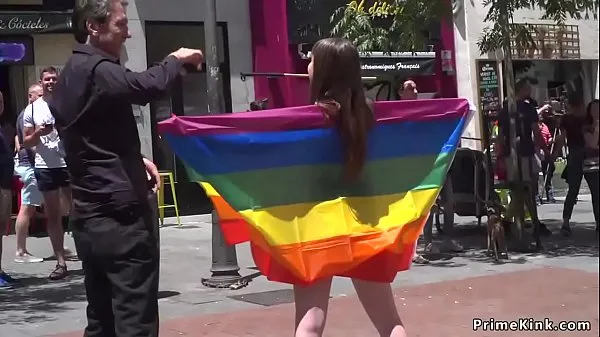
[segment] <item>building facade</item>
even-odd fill
[[[598,21],[593,19],[583,20],[567,20],[565,27],[558,27],[553,22],[540,19],[543,13],[536,10],[522,10],[515,13],[514,24],[528,25],[537,48],[520,47],[515,38],[512,42],[514,65],[516,78],[525,77],[536,79],[537,84],[534,88],[533,97],[540,103],[553,99],[559,99],[567,92],[576,90],[582,93],[587,101],[598,97],[599,86],[598,67],[599,52],[598,39]],[[453,0],[454,32],[455,37],[458,91],[458,96],[470,99],[478,107],[480,115],[499,108],[504,96],[504,87],[502,63],[503,55],[499,52],[481,55],[477,43],[486,24],[484,20],[488,10],[478,1]],[[473,118],[464,135],[473,138],[482,138],[482,118]],[[473,148],[481,148],[481,142],[474,140],[463,140],[463,145]]]
[[[128,12],[129,26],[132,36],[125,44],[122,59],[128,68],[135,71],[140,71],[161,60],[179,47],[199,48],[206,51],[204,32],[205,2],[194,0],[178,0],[176,5],[170,2],[161,0],[138,0],[129,2]],[[210,211],[211,206],[203,191],[197,183],[193,173],[188,170],[161,138],[156,129],[156,123],[173,115],[192,116],[207,114],[206,75],[204,66],[202,71],[189,73],[176,83],[170,95],[158,98],[148,105],[134,108],[138,124],[143,153],[153,157],[160,170],[171,170],[175,175],[180,213],[191,214]],[[254,100],[254,85],[252,81],[242,81],[240,73],[252,71],[252,46],[250,28],[249,0],[218,0],[217,5],[218,37],[218,48],[221,62],[220,67],[222,83],[221,90],[224,112],[247,111],[250,102]],[[165,195],[170,195],[170,188],[165,186]]]
[[[25,106],[27,101],[27,89],[29,85],[39,80],[39,71],[48,66],[54,66],[60,70],[69,56],[74,42],[73,38],[70,33],[71,25],[71,14],[70,14],[74,1],[26,0],[22,1],[6,0],[0,2],[0,91],[4,93],[5,103],[5,113],[3,117],[3,124],[8,125],[14,124],[12,121]]]
[[[4,93],[7,113],[3,114],[2,121],[9,128],[14,125],[16,117],[25,106],[27,98],[27,87],[38,80],[40,70],[47,66],[54,66],[60,71],[68,59],[76,42],[71,34],[71,15],[75,0],[1,0],[0,5],[0,46],[3,50],[0,59],[0,90]],[[161,0],[130,0],[128,8],[129,26],[132,37],[126,41],[121,57],[123,65],[134,71],[142,71],[180,47],[205,49],[204,28],[205,2],[195,0],[178,0],[177,5]],[[153,158],[160,169],[174,171],[176,179],[178,199],[182,213],[196,213],[209,210],[211,206],[193,176],[178,159],[156,131],[156,123],[169,117],[173,114],[188,116],[207,114],[206,73],[203,69],[181,78],[167,97],[160,97],[146,106],[134,106],[134,112],[137,122],[143,153]],[[242,81],[240,73],[252,72],[252,45],[249,4],[250,0],[217,0],[218,41],[221,63],[222,92],[224,112],[245,111],[254,99],[254,81]],[[25,47],[25,54],[16,55],[11,59],[4,56],[15,49],[16,45]],[[165,195],[171,195],[168,187]]]
[[[348,0],[316,1],[266,0],[251,0],[250,7],[252,30],[252,43],[254,47],[254,71],[258,73],[305,73],[309,61],[301,55],[309,51],[313,43],[320,38],[328,36],[330,28],[329,19],[335,9],[348,4]],[[454,32],[450,23],[442,23],[430,31],[430,50],[416,54],[406,53],[397,53],[388,56],[375,53],[362,59],[364,75],[377,78],[364,83],[367,90],[374,87],[381,93],[380,87],[386,92],[386,97],[371,97],[381,99],[394,99],[395,82],[412,77],[416,81],[420,92],[433,94],[437,93],[444,97],[457,97],[454,53]],[[266,76],[254,76],[256,98],[269,98],[270,107],[278,107],[308,104],[308,82],[306,78]]]

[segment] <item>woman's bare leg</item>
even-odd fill
[[[399,315],[395,304],[391,286],[389,283],[371,282],[353,279],[354,286],[360,301],[368,316],[379,333],[380,337],[406,337],[407,335]]]
[[[308,286],[294,286],[294,295],[296,315],[295,316],[295,337],[321,337],[323,333],[326,321],[332,278],[317,282]]]

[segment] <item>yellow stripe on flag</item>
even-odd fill
[[[366,233],[382,232],[401,227],[413,222],[428,213],[439,192],[438,188],[374,197],[356,197],[340,198],[330,201],[279,206],[255,210],[244,210],[239,212],[245,219],[261,232],[269,244],[273,246],[280,246],[315,241],[319,241],[330,238],[359,235]],[[418,238],[421,228],[416,228],[403,238],[404,242],[414,241]],[[303,216],[289,216],[294,214]]]

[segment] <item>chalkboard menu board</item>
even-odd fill
[[[313,43],[323,38],[330,36],[332,27],[330,23],[330,19],[335,10],[348,4],[350,0],[287,0],[287,14],[289,42],[292,44]]]
[[[498,67],[498,63],[493,60],[477,60],[477,78],[479,94],[479,106],[482,113],[489,114],[489,113],[493,114],[501,108],[500,91],[500,84]]]

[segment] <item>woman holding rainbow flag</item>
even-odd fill
[[[334,38],[319,40],[312,49],[312,59],[308,66],[311,99],[323,108],[326,118],[334,121],[339,126],[344,148],[344,161],[343,180],[351,182],[358,178],[365,164],[367,153],[367,139],[369,130],[374,122],[373,112],[367,104],[362,85],[359,53],[349,40]],[[406,333],[395,304],[390,283],[373,282],[352,278],[353,283],[361,303],[381,336],[404,337]],[[296,337],[320,337],[324,331],[332,279],[328,278],[309,285],[294,285],[296,313]]]
[[[325,328],[332,276],[351,277],[359,299],[381,337],[407,337],[395,304],[391,284],[398,272],[409,269],[417,241],[442,186],[470,113],[468,101],[461,99],[450,99],[367,103],[361,81],[361,67],[358,51],[347,39],[329,38],[316,42],[308,69],[313,105],[215,116],[173,117],[159,124],[160,130],[178,156],[197,173],[218,214],[225,239],[230,245],[250,240],[254,262],[268,280],[293,284],[295,299],[295,337],[321,337]]]

